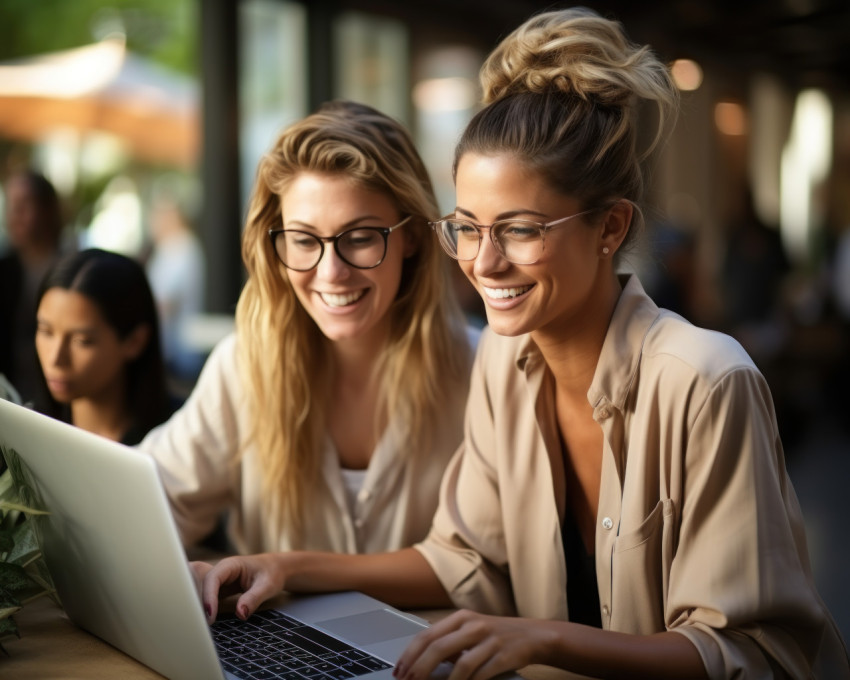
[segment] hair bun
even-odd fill
[[[482,67],[480,75],[484,103],[488,104],[509,95],[525,92],[538,93],[558,91],[607,105],[625,105],[636,95],[656,90],[659,79],[668,80],[666,69],[646,47],[637,46],[629,41],[620,23],[604,18],[584,7],[543,13],[531,18],[505,38],[490,55]]]

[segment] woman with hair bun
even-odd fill
[[[215,614],[219,592],[242,591],[236,610],[243,618],[274,592],[355,588],[402,606],[463,607],[416,638],[396,664],[398,680],[422,680],[445,659],[455,663],[449,680],[481,680],[537,662],[603,678],[850,678],[846,649],[813,584],[800,509],[787,474],[768,385],[740,345],[728,336],[702,329],[652,303],[635,276],[618,274],[616,260],[636,236],[643,185],[637,122],[639,106],[655,107],[659,141],[674,118],[678,98],[667,71],[649,49],[630,44],[620,25],[586,10],[562,10],[534,16],[501,43],[481,70],[486,104],[463,133],[455,155],[456,209],[433,225],[445,250],[456,259],[485,302],[489,327],[479,345],[467,409],[464,442],[444,475],[439,508],[428,537],[410,550],[362,558],[301,553],[266,555],[193,566],[203,582],[204,602]]]

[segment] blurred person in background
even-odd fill
[[[144,270],[138,262],[123,255],[98,249],[88,249],[62,257],[44,278],[37,301],[35,345],[49,396],[36,408],[81,428],[127,445],[137,444],[150,429],[164,421],[174,408],[166,390],[165,373],[160,345],[157,312]]]
[[[425,537],[434,511],[443,470],[462,437],[462,419],[473,355],[465,322],[450,286],[449,266],[427,224],[439,214],[431,181],[407,131],[397,121],[365,105],[334,101],[286,129],[260,161],[242,237],[242,256],[249,275],[236,309],[236,330],[213,349],[187,402],[166,424],[152,431],[140,446],[156,459],[182,540],[188,547],[196,544],[213,529],[222,513],[228,516],[228,538],[238,552],[314,549],[348,553],[370,553],[407,546]]]
[[[60,255],[63,225],[60,200],[54,187],[43,175],[33,170],[24,170],[10,176],[5,185],[5,223],[7,235],[6,251],[0,257],[0,374],[4,374],[26,403],[43,398],[38,363],[33,342],[35,331],[35,314],[38,288],[44,275]]]
[[[194,384],[205,356],[186,341],[186,327],[203,310],[205,275],[205,259],[201,243],[191,228],[188,215],[187,197],[181,197],[176,190],[162,186],[155,192],[150,223],[152,242],[152,250],[146,262],[146,270],[159,311],[164,355],[167,371],[180,384]]]

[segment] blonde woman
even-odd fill
[[[481,71],[487,104],[468,125],[455,154],[457,209],[434,223],[442,244],[484,298],[490,330],[482,337],[473,371],[463,445],[445,473],[439,510],[428,538],[411,548],[381,555],[353,556],[298,552],[228,559],[215,566],[195,563],[208,613],[215,616],[219,592],[243,591],[235,608],[243,618],[276,591],[361,590],[402,606],[465,607],[418,636],[399,660],[394,671],[398,680],[423,680],[443,659],[456,662],[449,680],[481,680],[537,662],[600,678],[848,678],[850,673],[839,634],[815,589],[807,555],[802,515],[786,472],[768,385],[749,357],[731,337],[698,328],[653,303],[634,276],[617,274],[615,258],[635,236],[642,182],[635,113],[641,101],[654,107],[662,124],[675,111],[676,95],[665,68],[649,50],[629,43],[620,25],[586,10],[564,10],[535,16],[503,41]]]
[[[464,322],[448,284],[447,261],[427,226],[437,210],[430,180],[407,132],[394,120],[364,105],[336,101],[285,130],[260,163],[242,239],[242,253],[249,277],[237,305],[235,333],[215,348],[185,406],[140,445],[157,459],[183,542],[193,546],[212,531],[221,513],[228,513],[227,535],[238,552],[309,549],[351,553],[384,551],[409,545],[425,537],[436,506],[441,473],[462,438],[462,418],[472,354]]]

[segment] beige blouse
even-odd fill
[[[466,395],[461,390],[445,403],[441,421],[445,425],[432,435],[431,449],[419,458],[404,455],[408,449],[404,424],[394,420],[377,445],[352,509],[349,505],[338,456],[329,437],[317,454],[323,457],[323,482],[305,517],[304,539],[296,542],[264,511],[259,494],[263,472],[250,449],[240,461],[236,455],[249,426],[249,415],[237,366],[236,335],[229,335],[213,350],[187,403],[172,418],[149,433],[139,446],[156,459],[183,544],[194,545],[210,532],[223,511],[229,511],[228,532],[238,551],[243,554],[301,549],[353,553],[374,553],[410,545],[426,536],[437,504],[440,480],[447,463],[462,438],[463,407]]]
[[[605,438],[595,546],[596,569],[603,628],[642,635],[671,629],[688,637],[699,651],[711,678],[811,677],[815,664],[830,671],[825,677],[850,677],[846,649],[813,584],[799,504],[787,475],[768,385],[740,345],[728,336],[695,327],[677,315],[657,308],[634,277],[623,277],[624,287],[609,328],[588,397]],[[417,545],[458,606],[489,612],[567,621],[566,569],[552,475],[564,475],[554,407],[553,379],[530,337],[502,338],[486,331],[479,346],[466,416],[465,440],[444,477],[439,508],[429,538]]]

